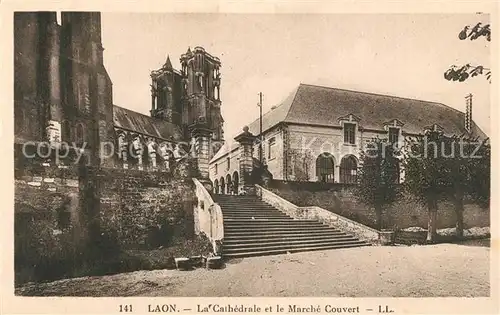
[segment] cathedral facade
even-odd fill
[[[198,46],[179,57],[182,69],[173,69],[169,56],[161,68],[151,72],[151,108],[149,116],[113,104],[113,83],[104,65],[100,12],[62,12],[59,22],[56,12],[15,12],[14,17],[14,90],[15,144],[23,146],[45,143],[55,146],[63,144],[89,152],[88,157],[95,164],[107,167],[135,168],[145,170],[167,170],[171,161],[193,150],[204,150],[201,159],[209,160],[224,141],[220,94],[220,60]]]

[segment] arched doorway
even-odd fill
[[[326,153],[322,153],[317,157],[316,162],[316,172],[317,180],[321,182],[328,182],[333,183],[334,181],[334,165],[335,167],[334,157],[329,153],[324,152]]]
[[[225,194],[225,181],[223,177],[221,177],[220,180],[220,194]]]
[[[228,194],[232,194],[232,183],[231,176],[229,173],[226,177],[226,193]]]
[[[357,183],[357,159],[352,155],[347,155],[342,158],[340,165],[340,182],[342,183],[353,184]]]
[[[213,189],[214,189],[214,193],[217,194],[219,193],[219,181],[216,179],[215,178]]]
[[[233,187],[233,191],[236,196],[239,192],[239,176],[236,170],[233,174],[233,181],[232,179]]]

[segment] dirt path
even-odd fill
[[[67,279],[45,284],[31,284],[20,288],[15,292],[22,295],[71,296],[298,296],[363,297],[432,297],[455,296],[477,297],[489,295],[489,248],[449,244],[430,246],[369,247],[312,252],[273,256],[249,258],[229,262],[224,270],[211,270],[199,269],[191,271],[175,271],[171,270],[141,271],[110,276]]]

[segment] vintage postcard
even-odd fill
[[[2,314],[145,313],[366,314],[493,314],[499,312],[498,289],[499,248],[493,156],[498,130],[494,122],[498,112],[498,3],[492,1],[423,3],[413,2],[232,2],[114,1],[74,3],[8,1],[0,3],[2,18],[2,98],[2,139],[7,153],[2,157],[4,214],[2,229]]]

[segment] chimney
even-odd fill
[[[465,127],[466,131],[470,133],[471,132],[472,124],[472,94],[469,94],[465,96],[466,102],[465,121]]]

